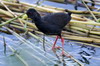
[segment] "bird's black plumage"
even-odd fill
[[[34,9],[32,9],[32,8],[28,10],[27,13],[28,17],[32,19],[35,23],[35,24],[39,30],[45,34],[50,35],[57,35],[61,36],[61,32],[65,25],[69,23],[71,19],[71,13],[65,14],[67,13],[56,13],[47,15],[41,18],[40,14]]]
[[[57,37],[53,45],[52,49],[54,52],[54,48],[57,48],[55,46],[58,39],[59,38],[61,38],[62,46],[62,55],[66,55],[64,53],[64,40],[61,36],[61,32],[65,25],[66,25],[70,22],[71,18],[71,13],[65,14],[67,13],[55,13],[47,15],[43,17],[41,17],[39,13],[34,9],[30,9],[25,13],[29,16],[28,17],[32,19],[33,22],[34,20],[35,24],[39,30],[45,34],[50,35],[57,35]],[[43,47],[45,47],[44,45],[43,43]],[[45,48],[44,49],[45,52]]]

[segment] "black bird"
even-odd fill
[[[33,22],[34,20],[35,24],[40,31],[47,35],[57,35],[56,39],[52,48],[53,52],[55,48],[58,48],[56,47],[55,46],[58,39],[59,37],[61,39],[62,45],[62,55],[66,55],[64,53],[64,40],[61,35],[61,32],[64,27],[65,26],[70,22],[71,18],[71,14],[69,11],[68,14],[64,13],[57,13],[49,14],[43,17],[40,16],[40,15],[35,9],[31,8],[28,10],[27,9],[26,15],[27,13],[28,17],[32,19]]]
[[[78,0],[64,0],[65,5],[66,4],[69,3],[73,3],[74,5],[74,9],[77,10],[78,10],[79,5],[81,7],[85,7],[84,4],[79,3],[78,4]],[[95,5],[95,1],[97,0],[89,0],[92,2],[91,5],[92,6],[94,7]],[[89,3],[84,1],[86,5],[87,4]],[[80,0],[82,3],[83,3],[82,0]],[[90,8],[91,10],[93,9],[91,8]]]

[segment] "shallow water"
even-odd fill
[[[59,63],[57,62],[58,60],[55,55],[51,50],[51,48],[47,45],[49,47],[45,47],[48,49],[46,49],[47,53],[46,54],[44,53],[41,45],[42,45],[42,43],[32,37],[28,39],[29,41],[33,43],[33,45],[28,44],[30,43],[25,44],[17,39],[15,36],[2,33],[0,35],[0,66],[24,66],[28,64],[30,66],[54,66],[55,64],[59,64],[57,65],[62,66],[62,63]],[[78,60],[84,64],[86,66],[100,66],[100,48],[96,48],[88,46],[85,46],[78,43],[74,41],[65,40],[65,45],[64,49]],[[75,9],[73,7],[73,5],[58,4],[58,3],[51,2],[45,1],[43,4],[59,7],[64,8],[73,9],[71,10]],[[67,60],[67,62],[66,60],[67,64],[66,66],[79,66],[74,62],[69,59],[69,58],[64,59]],[[7,45],[6,56],[4,53],[3,38],[4,35],[6,40]],[[46,39],[52,44],[53,41],[54,43],[55,38],[52,38],[48,36],[46,36]],[[32,4],[36,2],[35,0],[33,3],[33,0],[21,0],[21,1],[30,3]],[[60,39],[57,43],[57,45],[61,46],[61,44]],[[11,49],[9,47],[9,46],[14,47],[12,48],[16,51],[12,52]],[[85,8],[81,8],[79,7],[80,10],[85,10]],[[20,56],[24,61],[21,61],[19,57]],[[35,44],[35,48],[34,46]],[[42,49],[39,49],[40,48]]]
[[[46,55],[43,51],[42,47],[42,43],[32,37],[31,36],[28,40],[33,43],[31,44],[33,45],[28,44],[30,45],[27,45],[22,42],[21,43],[18,39],[17,40],[15,36],[9,35],[2,33],[1,32],[0,39],[1,40],[0,43],[1,43],[0,50],[0,66],[25,66],[25,64],[15,55],[18,54],[23,60],[24,58],[24,61],[30,66],[34,66],[32,65],[39,66],[54,66],[56,64],[60,65],[61,66],[62,66],[62,63],[58,63],[57,61],[59,61],[56,57],[54,53],[51,51],[51,47],[48,47],[48,44],[46,47]],[[65,41],[65,48],[64,46],[65,51],[67,51],[69,53],[75,58],[79,60],[84,64],[86,65],[84,66],[99,66],[100,64],[100,51],[99,53],[100,48],[96,48],[88,46],[82,46],[82,45],[77,43],[77,42],[66,40]],[[77,64],[70,59],[69,58],[65,58],[66,61],[67,59],[66,63],[67,61],[67,66],[78,66]],[[6,40],[7,46],[6,56],[4,53],[3,40],[2,42],[3,38],[2,39],[3,35],[2,37],[3,34]],[[51,43],[52,45],[52,41],[53,43],[55,38],[52,38],[48,36],[46,36],[46,38],[50,43],[51,41],[50,45]],[[8,47],[11,46],[12,48],[16,50],[17,51],[12,52],[10,48]],[[59,38],[59,42],[58,40],[57,45],[61,46],[61,43]],[[35,47],[33,46],[34,44],[35,46]],[[39,48],[41,49],[38,49]]]

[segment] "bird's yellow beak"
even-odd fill
[[[23,20],[28,19],[27,13],[26,15],[25,13],[22,17],[22,19],[25,19]]]

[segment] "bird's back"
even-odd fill
[[[48,22],[49,26],[50,24],[53,25],[57,26],[62,29],[66,24],[68,24],[71,19],[71,16],[69,14],[63,13],[53,13],[55,14],[50,14],[43,17],[42,20],[46,22]]]

